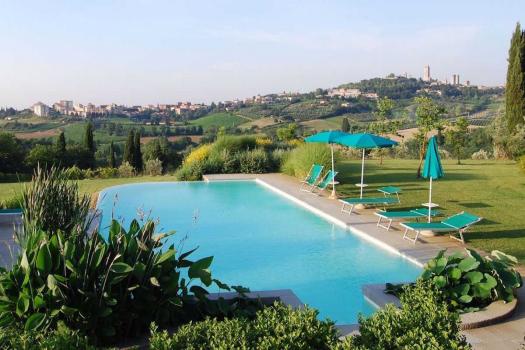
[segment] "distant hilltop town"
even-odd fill
[[[297,92],[284,92],[276,94],[260,95],[247,98],[243,100],[238,99],[213,103],[209,105],[203,103],[179,102],[172,104],[142,105],[132,106],[118,105],[114,103],[106,105],[100,105],[75,103],[71,100],[61,100],[50,105],[39,101],[30,107],[35,115],[43,117],[65,115],[79,117],[91,117],[111,115],[120,115],[130,117],[141,115],[146,112],[157,116],[171,116],[206,113],[211,109],[218,107],[222,110],[230,111],[249,105],[260,105],[284,102],[292,102],[304,94]],[[364,90],[357,87],[361,83],[351,83],[328,89],[316,89],[315,98],[320,99],[320,104],[327,104],[330,99],[365,99],[374,100],[381,97],[377,92]],[[458,88],[465,87],[473,87],[479,90],[486,90],[495,88],[484,86],[471,86],[470,81],[466,80],[464,84],[460,83],[460,74],[453,74],[451,80],[446,79],[442,80],[434,79],[431,75],[430,65],[426,65],[423,69],[423,74],[419,81],[424,83],[415,93],[441,96],[443,92],[442,86],[450,86]],[[390,74],[384,78],[375,78],[388,80],[407,79],[413,79],[406,73],[402,75]]]

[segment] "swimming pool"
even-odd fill
[[[421,272],[417,266],[362,239],[348,231],[316,215],[254,181],[225,181],[223,182],[157,183],[132,184],[108,188],[101,193],[98,205],[103,214],[101,225],[103,233],[110,222],[112,213],[119,221],[123,220],[126,225],[141,212],[151,212],[151,218],[159,218],[161,230],[176,230],[177,234],[171,237],[176,246],[184,238],[184,251],[199,246],[193,258],[213,255],[212,275],[222,281],[232,285],[240,284],[254,290],[291,289],[302,301],[319,310],[321,318],[328,317],[340,324],[355,323],[359,312],[370,314],[374,309],[363,297],[361,290],[362,284],[413,280]]]

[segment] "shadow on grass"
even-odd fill
[[[486,203],[480,202],[458,202],[458,205],[462,206],[466,208],[486,208],[493,207],[493,206]]]
[[[477,240],[496,239],[519,238],[525,238],[525,229],[512,229],[510,230],[504,230],[485,232],[470,232],[464,235],[470,241]]]

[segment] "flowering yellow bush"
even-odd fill
[[[256,145],[260,147],[264,147],[269,146],[272,144],[272,140],[267,137],[257,137],[256,140]]]
[[[184,160],[184,165],[188,165],[194,163],[206,160],[210,153],[214,145],[210,144],[205,144],[193,150],[188,154]]]
[[[298,139],[291,139],[293,140],[289,140],[288,143],[291,147],[297,147],[303,144],[304,142],[302,140]]]

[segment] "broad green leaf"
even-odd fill
[[[103,318],[109,316],[111,313],[112,315],[112,309],[108,307],[104,307],[106,308],[101,309],[99,313],[99,317]]]
[[[119,274],[125,274],[129,273],[134,270],[127,264],[123,262],[117,262],[112,265],[110,269],[113,272]]]
[[[27,319],[27,320],[24,327],[26,331],[33,331],[38,329],[44,322],[47,316],[43,313],[36,313],[32,315]]]
[[[46,274],[50,272],[52,268],[52,260],[50,252],[48,247],[47,244],[43,244],[40,248],[38,254],[37,253],[36,266],[37,268],[41,273]]]
[[[460,302],[465,304],[469,303],[473,300],[472,296],[468,295],[463,295],[458,298],[458,299]]]
[[[492,276],[486,273],[484,274],[486,281],[485,283],[488,288],[492,289],[496,287],[497,285],[497,280]]]
[[[462,273],[460,269],[456,267],[450,269],[448,273],[450,278],[453,280],[459,280],[461,276]]]
[[[33,300],[33,307],[34,309],[38,309],[42,307],[45,307],[45,302],[41,296],[39,295],[37,295]]]
[[[446,278],[443,276],[436,276],[433,280],[436,286],[440,289],[446,286],[447,282]]]
[[[61,312],[68,316],[70,316],[79,311],[78,310],[78,309],[70,307],[63,305],[60,309]]]
[[[483,274],[481,272],[477,271],[470,271],[465,274],[465,278],[472,284],[476,284],[480,282],[483,278]]]
[[[213,256],[209,256],[201,259],[193,263],[189,270],[191,271],[192,269],[195,270],[205,269],[209,268],[213,260]]]
[[[175,255],[175,250],[173,249],[168,249],[166,252],[159,256],[156,262],[157,265],[159,265],[163,263],[165,261],[171,258]]]
[[[54,275],[48,275],[47,278],[47,285],[50,290],[54,290],[58,287],[56,277],[55,279]]]
[[[16,314],[21,317],[28,311],[30,305],[30,301],[29,297],[24,294],[20,294],[16,305]]]
[[[458,264],[458,268],[462,270],[463,272],[467,272],[472,270],[478,267],[481,264],[475,258],[471,257],[467,257]]]

